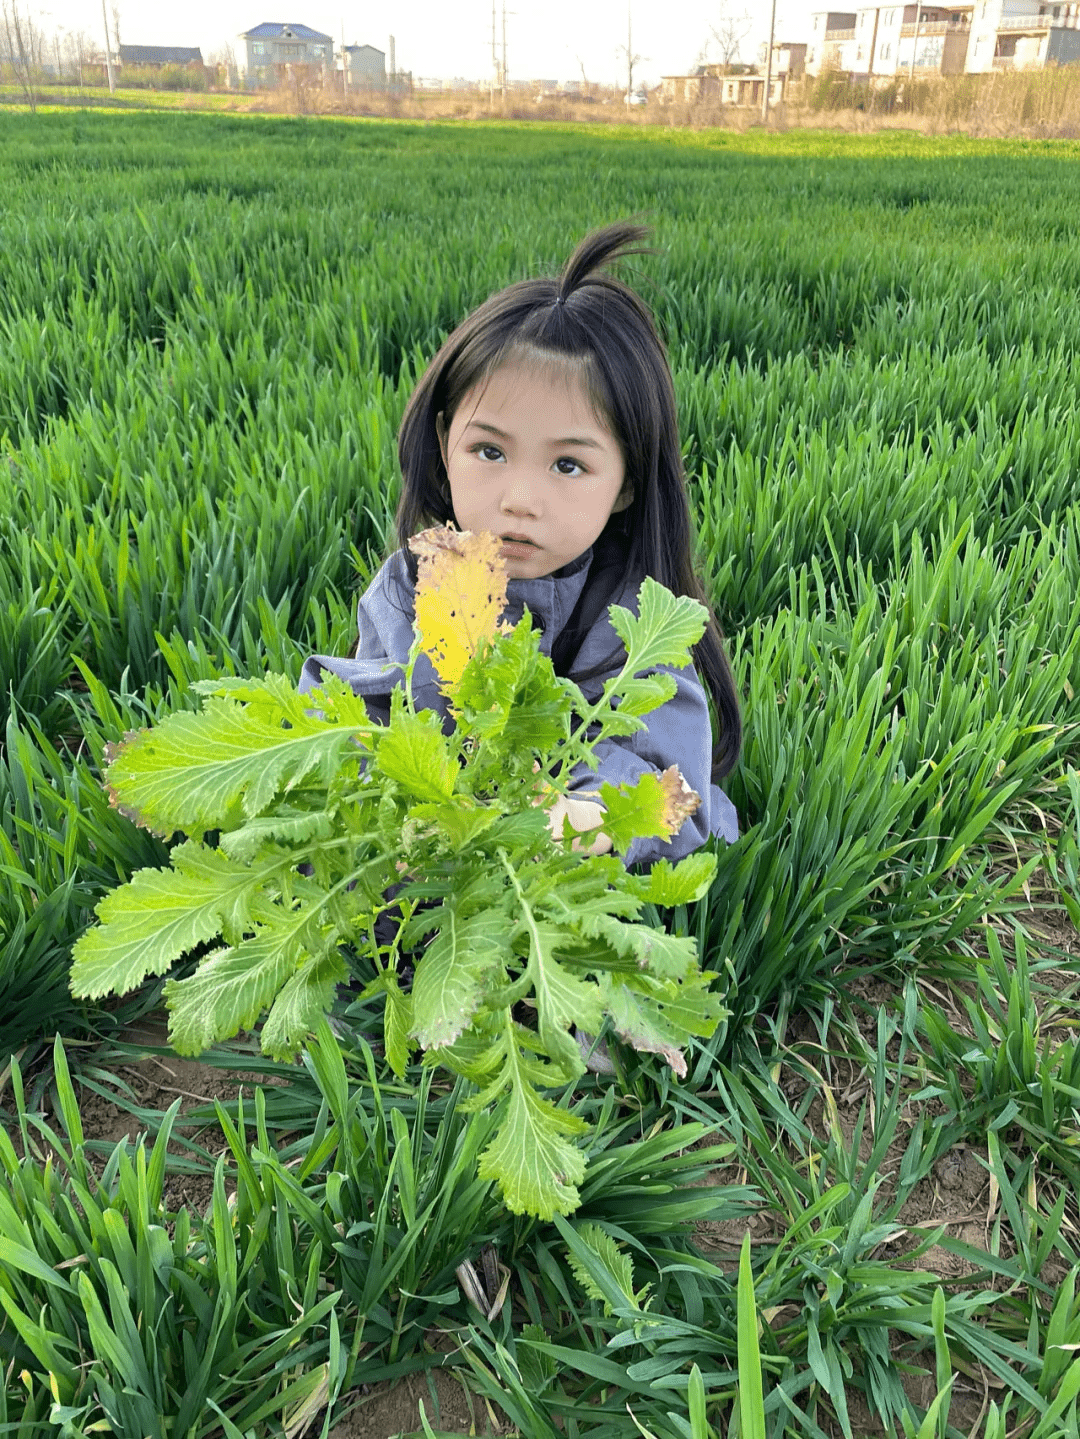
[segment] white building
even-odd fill
[[[342,53],[348,89],[385,89],[387,82],[385,63],[385,52],[367,44],[362,45],[354,44],[343,47]]]
[[[1080,3],[1041,3],[1037,0],[979,0],[975,7],[967,64],[968,71],[974,73],[996,70],[1039,68],[1051,63],[1069,63],[1080,59]]]
[[[816,75],[830,69],[861,79],[899,75],[955,74],[1038,67],[1080,60],[1080,0],[1052,4],[1052,0],[969,0],[965,3],[927,4],[913,3],[860,8],[857,12],[816,12],[812,17],[812,37],[806,59],[807,74]]]
[[[264,22],[238,37],[245,48],[237,50],[238,68],[246,77],[249,84],[277,84],[294,71],[320,77],[331,69],[333,51],[332,38],[301,23]]]
[[[857,17],[855,12],[838,12],[826,11],[814,13],[811,18],[811,38],[807,47],[805,62],[806,73],[814,77],[828,70],[851,71],[854,55]]]

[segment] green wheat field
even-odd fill
[[[450,1369],[470,1392],[478,1426],[531,1439],[894,1436],[1048,1439],[1080,1433],[1080,997],[1080,145],[1060,143],[524,126],[72,112],[0,117],[0,962],[0,1435],[198,1439],[376,1433],[346,1427],[372,1398],[410,1377]],[[165,979],[96,1006],[70,996],[70,952],[103,895],[138,869],[166,863],[166,845],[112,808],[100,782],[104,745],[197,701],[193,680],[274,670],[296,677],[308,652],[347,652],[357,597],[395,543],[396,432],[409,391],[444,336],[493,289],[559,265],[587,229],[629,215],[652,223],[658,252],[621,270],[654,308],[670,349],[704,583],[725,631],[745,710],[745,754],[726,784],[743,824],[706,897],[663,921],[697,943],[732,1015],[688,1053],[688,1078],[618,1045],[616,1077],[588,1076],[560,1101],[594,1124],[580,1210],[551,1224],[508,1213],[475,1171],[488,1120],[456,1110],[469,1088],[416,1065],[396,1081],[378,1047],[379,1001],[339,1008],[340,1050],[275,1065],[251,1036],[207,1055],[208,1073],[246,1078],[199,1102],[147,1096],[130,1078],[139,1056],[170,1054],[151,1033]],[[397,1426],[420,1434],[464,1433],[428,1402]],[[133,1139],[90,1122],[109,1103]]]

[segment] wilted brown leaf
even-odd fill
[[[669,828],[669,836],[678,833],[687,818],[695,812],[700,805],[702,799],[686,782],[675,764],[660,773],[659,779],[663,795],[664,807],[659,820]]]

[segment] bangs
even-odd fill
[[[602,372],[591,349],[573,349],[548,346],[515,333],[488,356],[462,354],[446,375],[446,391],[443,409],[447,428],[466,395],[478,387],[486,387],[495,373],[505,366],[519,364],[544,381],[556,384],[562,381],[583,385],[594,418],[613,434],[622,449],[623,443],[613,410],[612,399]]]

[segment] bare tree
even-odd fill
[[[746,38],[753,26],[753,18],[746,10],[736,14],[729,0],[721,0],[716,25],[710,25],[711,35],[719,50],[721,64],[725,71],[738,60],[740,45]]]
[[[628,3],[627,18],[627,44],[616,48],[616,55],[624,58],[626,66],[627,78],[626,95],[629,96],[633,91],[633,72],[636,65],[649,57],[633,53],[632,42],[631,11]]]
[[[80,92],[84,86],[84,68],[90,49],[90,39],[82,30],[76,32],[72,31],[67,32],[65,39],[65,52],[69,69],[77,76]]]
[[[204,60],[205,68],[214,75],[214,84],[222,83],[231,88],[233,82],[232,78],[236,68],[235,54],[231,46],[226,42],[222,42],[219,46],[208,52]]]
[[[43,38],[38,27],[28,14],[20,10],[18,0],[0,0],[0,14],[3,24],[3,37],[16,79],[23,91],[32,113],[36,113],[36,96],[33,84],[40,74],[40,56]]]

